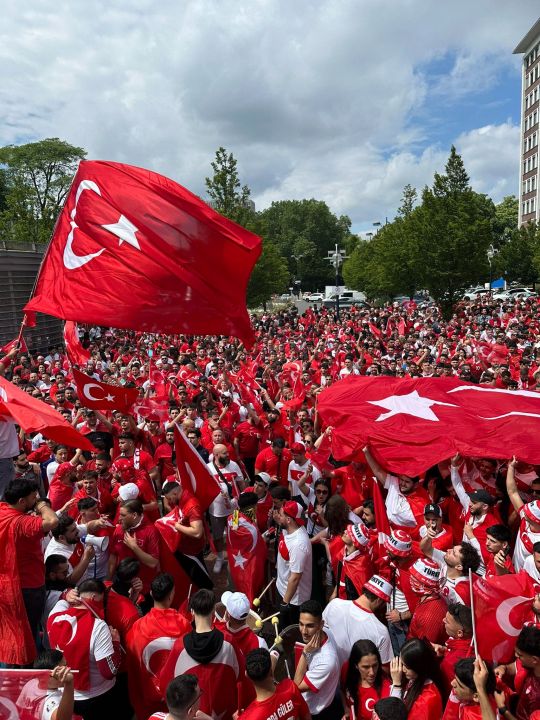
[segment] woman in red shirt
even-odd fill
[[[391,661],[390,669],[392,680],[392,695],[402,697],[408,711],[408,720],[440,720],[443,708],[442,703],[442,692],[443,684],[438,662],[434,651],[430,643],[418,638],[412,638],[403,645],[400,656]]]
[[[344,688],[348,709],[354,707],[354,716],[360,720],[371,720],[374,705],[379,699],[390,696],[390,681],[383,675],[381,659],[378,648],[371,640],[358,640],[353,645],[348,662],[344,666]]]

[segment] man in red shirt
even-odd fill
[[[262,472],[255,475],[254,480],[253,491],[257,497],[256,514],[256,519],[258,528],[261,533],[265,533],[268,529],[269,515],[273,505],[273,500],[268,490],[271,481],[271,477],[267,472]]]
[[[163,483],[167,477],[174,474],[174,466],[172,461],[174,449],[174,429],[168,429],[165,434],[165,441],[158,446],[154,453],[154,462],[159,471],[161,484]]]
[[[279,437],[273,441],[271,446],[261,451],[257,456],[255,462],[255,473],[265,472],[269,474],[273,480],[278,482],[278,484],[284,487],[288,487],[288,470],[289,464],[292,459],[292,455],[289,450],[285,448],[285,441]]]
[[[274,717],[284,720],[311,720],[311,715],[307,705],[299,689],[290,678],[286,679],[275,685],[274,681],[272,657],[267,649],[259,648],[250,652],[246,659],[246,675],[252,681],[256,694],[256,699],[239,715],[238,720],[267,720]]]
[[[77,504],[79,500],[86,498],[92,498],[97,501],[100,515],[114,515],[115,509],[115,504],[108,490],[104,489],[100,490],[98,486],[98,473],[94,470],[84,472],[82,483],[82,488],[73,496],[73,504],[67,512],[76,519],[78,514]]]
[[[169,518],[179,536],[175,557],[186,573],[198,588],[213,589],[213,583],[207,572],[203,553],[206,543],[206,538],[204,528],[204,515],[199,502],[195,496],[183,489],[181,485],[173,479],[164,483],[162,490],[165,506],[170,511],[161,522]]]
[[[262,429],[260,425],[259,417],[253,409],[249,409],[247,419],[236,426],[233,437],[233,445],[237,456],[244,464],[250,478],[253,479],[255,471],[255,460],[259,452],[260,443],[262,438]]]
[[[454,677],[454,667],[457,661],[474,654],[473,639],[472,613],[469,607],[461,603],[451,603],[448,607],[443,623],[447,638],[444,645],[434,645],[435,653],[442,658],[440,667],[447,696],[451,690],[451,684]]]
[[[141,563],[140,576],[143,585],[142,592],[148,596],[151,582],[159,570],[159,539],[158,532],[152,523],[145,518],[141,500],[137,498],[126,502],[120,507],[119,516],[119,523],[114,532],[110,546],[109,569],[109,578],[113,577],[118,563],[126,557],[135,557]]]
[[[4,491],[5,502],[0,503],[0,584],[3,589],[0,595],[0,662],[21,665],[31,663],[36,654],[35,639],[45,600],[45,578],[43,554],[41,544],[44,536],[58,524],[58,517],[43,500],[39,500],[38,484],[33,480],[13,480]]]

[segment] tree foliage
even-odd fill
[[[82,148],[73,146],[57,138],[51,138],[18,146],[11,145],[0,148],[0,163],[3,167],[0,183],[0,232],[5,240],[20,243],[33,242],[38,243],[46,243],[51,235],[56,219],[62,207],[80,160],[84,159],[86,152]]]
[[[263,238],[262,253],[251,275],[248,287],[247,303],[251,308],[265,304],[273,294],[282,292],[288,287],[289,277],[287,263],[274,243],[266,237],[265,224],[261,214],[256,212],[250,196],[250,190],[246,185],[241,186],[236,159],[221,146],[216,152],[215,160],[211,162],[214,176],[206,178],[205,182],[211,203],[215,210]]]

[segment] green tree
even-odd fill
[[[488,276],[487,249],[492,239],[491,224],[494,213],[493,202],[472,190],[461,158],[453,146],[444,175],[435,174],[433,189],[425,187],[422,197],[422,205],[411,214],[412,233],[415,238],[418,258],[422,260],[421,269],[422,287],[427,289],[439,304],[447,317],[463,291],[468,285]]]
[[[398,215],[402,218],[406,218],[410,216],[415,206],[418,196],[416,189],[409,184],[404,187],[401,204],[398,210]]]
[[[3,184],[0,178],[0,233],[4,239],[17,243],[46,243],[51,235],[56,219],[65,200],[78,164],[87,155],[82,148],[73,146],[55,137],[19,146],[10,145],[0,148],[0,163],[3,167]]]
[[[216,211],[263,238],[261,255],[251,274],[247,294],[247,303],[250,307],[265,306],[272,294],[284,292],[289,282],[289,272],[287,263],[274,243],[266,237],[266,225],[260,213],[256,212],[250,197],[250,191],[247,185],[241,186],[236,159],[221,146],[216,152],[215,160],[210,164],[214,172],[211,178],[207,177],[205,181],[211,203]]]
[[[331,265],[326,259],[328,252],[334,250],[336,243],[343,249],[350,236],[350,219],[346,216],[338,217],[331,212],[325,202],[313,199],[289,200],[275,202],[262,213],[267,229],[267,238],[274,242],[288,262],[291,277],[301,278],[303,290],[320,290],[324,285],[333,283],[334,271]]]
[[[241,187],[237,166],[237,162],[232,153],[229,153],[221,146],[216,152],[215,160],[210,163],[214,172],[213,176],[205,179],[208,194],[212,205],[216,211],[238,222],[247,218],[252,207],[249,188],[245,185]]]
[[[493,243],[496,248],[502,248],[504,244],[508,241],[512,233],[518,229],[519,201],[514,195],[504,197],[502,201],[495,206],[495,213],[492,224],[493,238]]]

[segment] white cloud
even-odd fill
[[[215,150],[222,144],[238,158],[242,182],[249,184],[259,207],[277,199],[311,197],[326,199],[335,212],[349,214],[357,227],[395,213],[403,187],[408,182],[421,188],[444,164],[450,147],[432,141],[429,124],[434,105],[467,95],[473,99],[479,88],[496,85],[499,72],[512,71],[519,84],[518,61],[510,52],[537,18],[537,4],[531,0],[522,0],[519,13],[505,0],[456,1],[448,5],[425,0],[294,0],[194,0],[153,2],[137,0],[119,5],[100,0],[81,2],[4,1],[0,46],[3,80],[0,89],[0,145],[55,135],[88,149],[89,157],[132,163],[163,172],[201,195]],[[517,190],[518,132],[511,122],[471,131],[464,117],[461,126],[454,117],[455,141],[476,187],[497,197]],[[425,72],[431,61],[447,56],[455,58],[451,69],[435,83]]]

